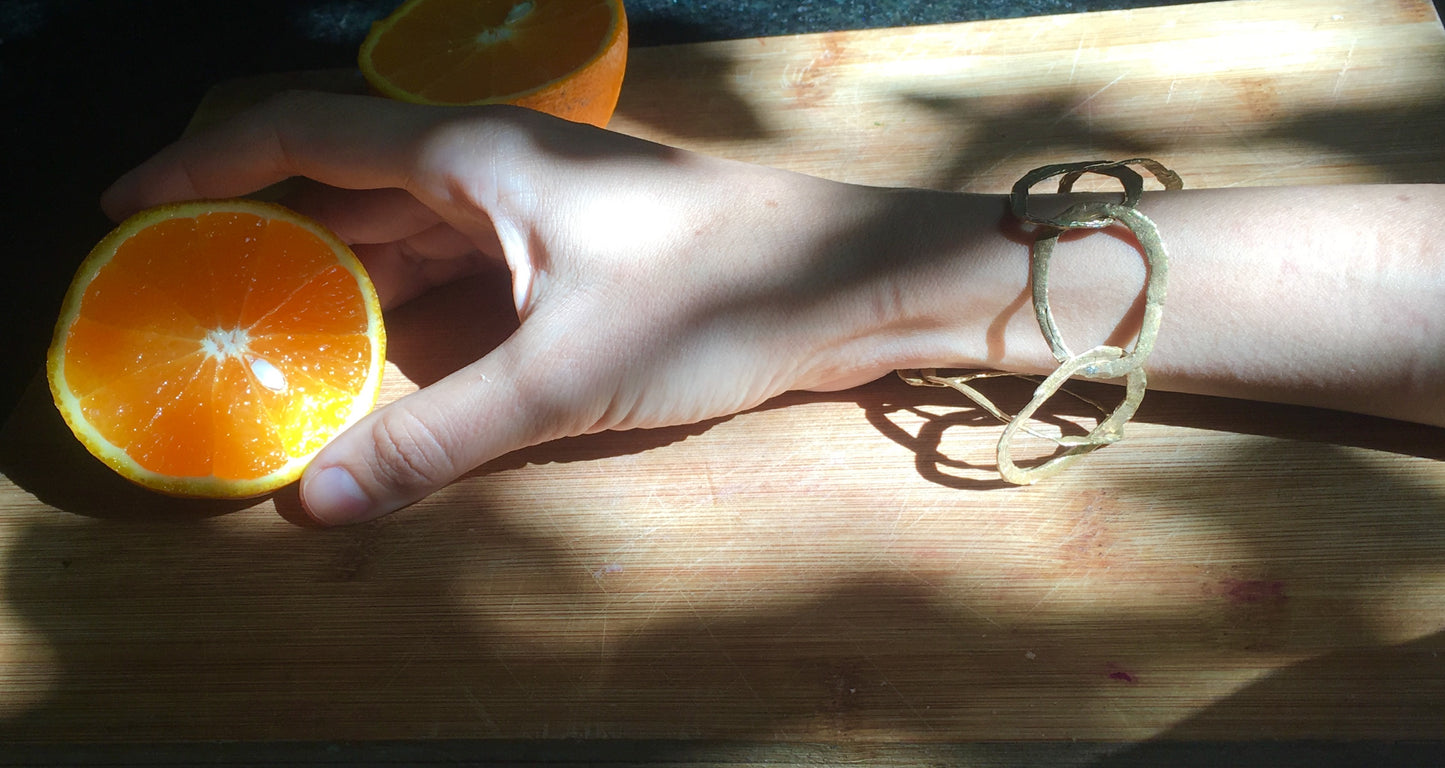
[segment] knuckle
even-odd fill
[[[386,409],[371,425],[371,435],[374,452],[373,470],[378,482],[390,488],[403,491],[425,490],[452,480],[454,473],[454,465],[442,439],[430,425],[408,409]]]

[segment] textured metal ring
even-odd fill
[[[1026,469],[1018,467],[1011,457],[1011,442],[1020,430],[1030,431],[1024,426],[1030,417],[1061,388],[1068,379],[1081,371],[1123,359],[1125,351],[1117,347],[1099,346],[1067,360],[1038,386],[1030,402],[1009,421],[999,439],[997,450],[998,472],[1005,481],[1018,485],[1030,485],[1061,470],[1078,457],[1121,439],[1123,426],[1132,418],[1142,400],[1147,384],[1145,370],[1139,366],[1131,369],[1126,373],[1125,396],[1115,410],[1094,426],[1085,437],[1056,439],[1064,449],[1060,454],[1036,466]]]
[[[1016,217],[1032,224],[1060,229],[1104,228],[1113,222],[1108,219],[1088,219],[1068,218],[1066,213],[1054,218],[1037,217],[1028,213],[1028,200],[1031,188],[1040,182],[1055,177],[1062,177],[1059,189],[1060,194],[1070,192],[1074,183],[1084,174],[1089,173],[1111,176],[1119,180],[1123,188],[1123,198],[1120,205],[1133,208],[1142,197],[1143,181],[1141,176],[1121,162],[1107,161],[1087,161],[1043,166],[1028,173],[1017,182],[1012,189],[1010,199],[1011,210]]]
[[[1113,203],[1087,202],[1072,206],[1064,212],[1064,216],[1083,217],[1103,217],[1123,224],[1131,230],[1143,249],[1147,269],[1144,313],[1133,351],[1125,353],[1118,359],[1080,368],[1078,374],[1091,379],[1109,379],[1118,378],[1143,365],[1152,350],[1162,318],[1162,309],[1166,294],[1168,265],[1164,247],[1155,224],[1146,216],[1135,209]],[[1055,244],[1062,232],[1054,230],[1040,236],[1034,243],[1031,267],[1031,278],[1033,305],[1040,328],[1056,360],[1062,363],[1075,358],[1060,336],[1050,305],[1048,290],[1049,266]]]
[[[1129,166],[1138,165],[1144,167],[1167,190],[1179,190],[1184,187],[1180,176],[1156,160],[1141,157],[1117,161],[1094,161],[1076,164],[1085,167],[1068,172],[1061,178],[1058,190],[1060,194],[1071,192],[1073,184],[1084,174],[1090,172],[1100,173],[1105,168],[1115,166]],[[1126,201],[1132,207],[1137,205],[1137,201],[1131,204]]]
[[[1056,472],[1081,455],[1121,440],[1123,426],[1133,417],[1145,393],[1147,380],[1143,366],[1153,347],[1162,316],[1168,261],[1156,224],[1134,208],[1142,197],[1143,177],[1128,166],[1140,165],[1169,191],[1183,188],[1179,175],[1148,157],[1116,161],[1091,161],[1049,165],[1032,170],[1014,185],[1009,200],[1014,217],[1040,227],[1032,249],[1031,280],[1034,309],[1042,332],[1060,366],[1038,385],[1030,402],[1012,418],[967,383],[974,378],[999,374],[988,372],[943,377],[935,371],[899,372],[905,381],[916,386],[950,386],[965,395],[995,417],[1008,422],[997,446],[998,471],[1005,481],[1025,486]],[[1121,222],[1132,231],[1143,249],[1147,269],[1144,316],[1132,350],[1103,344],[1075,356],[1059,336],[1048,298],[1049,261],[1061,233],[1070,229],[1098,229]],[[1084,436],[1051,437],[1026,426],[1033,414],[1074,376],[1092,379],[1125,379],[1125,398]],[[1118,178],[1124,190],[1122,203],[1085,202],[1070,206],[1052,220],[1028,214],[1030,188],[1042,181],[1059,176],[1059,193],[1068,194],[1078,179],[1089,172]],[[1062,452],[1029,469],[1022,469],[1011,459],[1011,444],[1020,430],[1058,443]]]

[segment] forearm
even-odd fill
[[[1343,409],[1445,426],[1445,245],[1433,222],[1445,205],[1445,185],[1208,190],[1146,193],[1139,209],[1156,222],[1169,252],[1169,279],[1161,330],[1146,369],[1155,388]],[[956,366],[1043,373],[1057,366],[1038,328],[1028,291],[1030,233],[1017,229],[1001,198],[921,193],[916,208],[934,223],[907,227],[916,233],[909,257],[890,290],[912,297],[905,322],[911,334],[890,336],[899,367]],[[1127,231],[1120,227],[1064,239],[1055,249],[1050,278],[1051,305],[1066,342],[1075,353],[1099,344],[1128,345],[1138,328],[1145,271],[1143,260]]]
[[[844,388],[907,367],[982,367],[1044,374],[1057,368],[1029,307],[1029,235],[1013,224],[1001,198],[860,187],[688,153],[516,109],[438,110],[388,100],[296,93],[175,144],[115,183],[103,201],[114,216],[187,198],[245,195],[289,177],[306,176],[323,186],[312,206],[320,221],[356,245],[383,296],[408,296],[472,270],[479,259],[502,258],[513,271],[521,325],[490,353],[419,391],[370,414],[318,453],[302,482],[304,505],[315,519],[332,525],[369,519],[421,498],[472,468],[521,447],[581,432],[674,425],[735,413],[793,388]],[[1146,367],[1153,387],[1348,409],[1445,426],[1445,249],[1432,225],[1445,206],[1445,186],[1146,193],[1140,209],[1156,221],[1170,252],[1170,275],[1159,338]],[[1131,343],[1145,269],[1127,240],[1101,231],[1059,243],[1050,281],[1054,313],[1072,350]]]

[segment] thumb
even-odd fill
[[[527,389],[517,377],[520,366],[513,366],[515,336],[482,359],[421,390],[374,411],[333,440],[309,464],[300,483],[301,501],[309,517],[327,527],[362,522],[390,513],[437,491],[469,470],[507,452],[555,437],[525,393]]]

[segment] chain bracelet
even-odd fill
[[[1152,351],[1162,316],[1168,272],[1167,254],[1154,222],[1136,209],[1143,192],[1143,177],[1130,166],[1144,167],[1167,191],[1183,188],[1179,175],[1148,157],[1117,161],[1091,161],[1040,166],[1021,177],[1010,193],[1010,210],[1015,217],[1039,228],[1032,250],[1030,278],[1034,311],[1043,335],[1060,367],[1040,382],[1028,404],[1016,414],[1008,415],[969,383],[978,379],[1015,374],[993,371],[979,371],[946,376],[933,369],[897,372],[903,380],[915,386],[948,387],[959,391],[1006,425],[997,446],[997,467],[1006,482],[1027,486],[1059,471],[1080,456],[1122,439],[1124,425],[1131,419],[1142,400],[1148,382],[1143,366]],[[1147,271],[1143,320],[1132,350],[1103,344],[1075,355],[1060,337],[1049,301],[1049,266],[1055,246],[1063,232],[1074,229],[1099,229],[1118,223],[1130,228],[1143,250]],[[1121,203],[1078,202],[1052,218],[1033,215],[1029,209],[1030,189],[1042,181],[1059,178],[1059,194],[1071,192],[1075,182],[1085,174],[1107,175],[1119,180],[1124,190]],[[1085,435],[1052,437],[1028,428],[1029,419],[1052,396],[1061,391],[1089,403],[1106,415]],[[1096,380],[1125,379],[1125,396],[1112,412],[1061,387],[1072,377]],[[1021,468],[1012,459],[1010,446],[1019,431],[1056,442],[1063,450],[1035,467]]]

